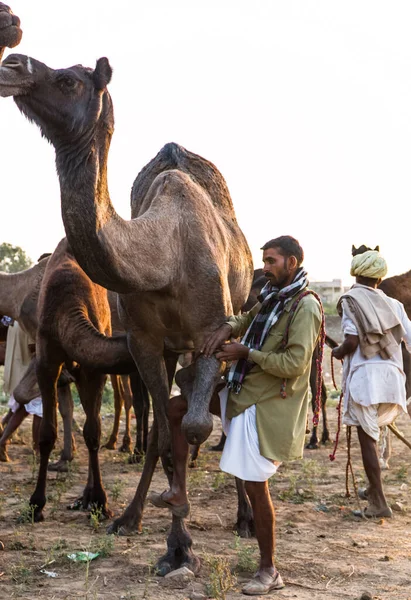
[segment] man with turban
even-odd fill
[[[362,498],[369,500],[365,512],[366,517],[392,517],[392,512],[386,501],[381,480],[381,470],[377,453],[377,445],[381,427],[392,423],[400,415],[406,412],[405,375],[403,369],[401,341],[405,342],[408,351],[411,352],[411,324],[405,312],[404,306],[397,300],[387,296],[377,288],[387,271],[386,262],[377,250],[368,250],[353,257],[351,267],[351,275],[355,277],[356,281],[352,288],[340,298],[337,308],[342,320],[344,342],[332,351],[332,355],[338,359],[344,359],[343,372],[343,389],[344,395],[343,424],[357,427],[364,467],[369,483],[368,488],[362,492]]]

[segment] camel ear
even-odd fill
[[[352,245],[352,255],[354,256],[355,251],[357,250],[355,246],[356,245]]]
[[[378,244],[374,249],[374,251],[378,251],[378,253],[380,249]]]
[[[93,79],[96,89],[101,91],[105,89],[108,84],[111,80],[112,74],[112,69],[107,58],[103,57],[97,60],[96,67],[93,73]]]

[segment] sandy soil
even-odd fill
[[[233,478],[219,472],[217,454],[206,449],[219,439],[220,429],[217,419],[215,430],[202,452],[199,468],[189,472],[189,487],[192,505],[190,525],[195,551],[199,556],[208,560],[195,580],[179,589],[154,574],[153,565],[164,550],[170,519],[168,514],[150,506],[145,509],[143,534],[127,538],[105,536],[105,524],[93,523],[84,512],[66,511],[66,505],[81,493],[87,474],[86,451],[80,435],[76,435],[78,448],[71,474],[60,476],[50,472],[48,487],[49,500],[45,511],[46,521],[41,524],[17,524],[17,516],[27,513],[27,501],[34,486],[37,468],[30,449],[30,422],[21,429],[24,444],[14,442],[10,447],[11,463],[0,465],[0,537],[6,549],[0,553],[0,598],[93,599],[181,599],[191,597],[194,593],[211,593],[210,582],[220,569],[227,584],[232,570],[238,582],[225,594],[227,599],[241,598],[241,583],[251,576],[258,553],[255,540],[238,540],[232,532],[236,513],[236,496]],[[394,438],[391,468],[383,473],[389,502],[401,502],[405,510],[395,513],[392,520],[359,520],[350,513],[357,505],[355,497],[345,498],[345,435],[342,431],[342,441],[335,463],[329,462],[330,447],[305,452],[304,460],[283,466],[270,484],[277,515],[277,564],[288,587],[272,596],[279,598],[297,598],[301,600],[346,598],[359,599],[366,591],[375,599],[411,600],[411,514],[407,509],[411,474],[409,470],[410,450]],[[115,451],[101,450],[102,473],[112,510],[119,515],[133,495],[142,468],[127,463],[125,456]],[[103,555],[86,565],[71,562],[66,555],[78,550],[99,550]],[[359,484],[364,483],[357,439],[354,435],[352,452],[355,472]],[[157,468],[151,488],[160,491],[166,488],[165,475]],[[411,440],[411,421],[404,417],[397,425]],[[103,421],[104,439],[108,436],[113,416],[107,413]],[[335,400],[329,408],[333,437],[336,429]],[[81,426],[83,420],[82,409],[77,409],[76,417]],[[57,573],[57,578],[49,577],[42,569]],[[329,358],[325,370],[329,374]],[[228,563],[231,572],[224,571]]]

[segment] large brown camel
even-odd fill
[[[131,203],[132,221],[124,221],[115,211],[110,199],[107,181],[107,157],[114,125],[112,102],[107,87],[113,73],[107,59],[99,59],[94,70],[78,66],[55,70],[32,58],[14,53],[4,61],[0,69],[0,95],[13,97],[20,110],[40,127],[42,134],[55,146],[57,171],[60,180],[62,212],[67,238],[80,265],[94,282],[119,293],[120,316],[127,331],[129,348],[152,398],[155,418],[143,473],[134,498],[124,514],[112,524],[111,531],[123,534],[140,529],[144,501],[159,455],[170,478],[170,438],[167,410],[170,387],[179,353],[199,350],[204,340],[231,314],[238,313],[246,299],[252,278],[252,261],[248,245],[237,223],[229,191],[222,176],[213,164],[173,143],[167,144],[139,174],[132,188]],[[184,391],[189,406],[181,427],[190,443],[201,443],[210,435],[213,420],[208,409],[215,382],[222,367],[217,359],[199,354],[195,362],[194,379]],[[197,570],[200,563],[191,550],[191,538],[183,520],[173,516],[172,530],[168,539],[168,551],[158,564],[162,573],[186,564]],[[41,457],[43,471],[53,444],[54,434],[42,428]],[[46,499],[37,489],[30,502],[42,507]],[[53,411],[53,402],[46,399],[45,412]]]

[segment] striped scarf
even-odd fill
[[[269,331],[275,324],[283,313],[286,303],[308,286],[307,273],[301,266],[297,272],[292,283],[290,285],[280,289],[267,282],[257,299],[261,302],[260,310],[254,318],[241,341],[241,343],[252,349],[260,350],[263,345]],[[240,359],[233,362],[226,378],[228,388],[238,394],[240,391],[245,377],[254,365],[254,363],[245,359]]]

